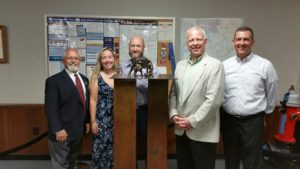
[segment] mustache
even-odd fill
[[[72,72],[77,72],[79,68],[79,66],[77,64],[71,63],[67,65],[68,70],[70,70]]]
[[[129,56],[132,57],[132,54],[135,53],[140,53],[137,51],[132,51],[134,52],[129,52]],[[139,56],[139,57],[143,57],[144,55],[144,53],[142,51]]]

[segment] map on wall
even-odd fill
[[[211,56],[217,58],[222,61],[231,56],[235,55],[234,49],[232,45],[232,41],[235,30],[240,26],[243,25],[243,18],[181,18],[181,30],[180,55],[179,59],[181,60],[189,57],[189,52],[186,45],[186,33],[187,29],[193,26],[201,26],[205,30],[206,34],[208,40],[206,46],[206,52]]]

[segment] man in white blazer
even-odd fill
[[[219,140],[219,131],[220,127],[219,114],[219,108],[223,100],[224,92],[224,70],[221,62],[205,53],[205,46],[207,42],[205,31],[200,27],[196,26],[187,30],[187,45],[190,52],[189,58],[178,62],[176,67],[175,74],[170,94],[169,115],[171,121],[174,122],[175,126],[177,157],[177,165],[178,169],[214,169],[215,165],[215,160],[216,146]]]

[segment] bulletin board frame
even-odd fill
[[[60,72],[64,67],[62,63],[63,51],[69,47],[78,48],[81,58],[80,72],[84,74],[89,78],[94,68],[97,58],[97,53],[104,47],[111,47],[114,51],[116,55],[117,63],[121,63],[128,58],[128,43],[131,37],[137,35],[143,37],[145,41],[145,56],[151,60],[153,64],[157,66],[161,72],[159,73],[167,73],[170,66],[170,62],[168,57],[166,57],[169,51],[168,45],[171,43],[175,47],[175,17],[147,17],[125,16],[92,16],[54,15],[45,15],[45,21],[46,67],[47,77]]]

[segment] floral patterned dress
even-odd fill
[[[112,88],[104,81],[101,75],[99,75],[98,78],[98,101],[96,111],[96,119],[99,129],[99,133],[98,135],[94,135],[92,141],[92,169],[113,169],[113,108],[114,92]]]

